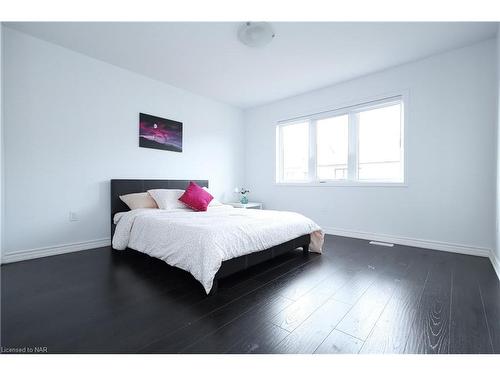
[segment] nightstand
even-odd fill
[[[261,209],[263,208],[263,204],[258,202],[250,202],[246,204],[244,204],[237,202],[229,202],[231,203],[226,203],[236,208],[256,209]]]

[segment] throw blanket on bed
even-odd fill
[[[208,294],[211,290],[214,278],[223,261],[258,251],[265,250],[303,235],[311,234],[310,251],[322,253],[323,235],[320,227],[310,219],[298,213],[281,211],[242,209],[224,205],[210,208],[205,212],[197,212],[187,209],[179,209],[170,211],[155,209],[139,209],[116,214],[114,220],[117,225],[112,242],[113,248],[119,250],[130,248],[160,259],[171,265],[190,272],[203,286]]]

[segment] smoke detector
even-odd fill
[[[257,48],[262,47],[268,44],[272,41],[275,36],[275,33],[272,28],[270,24],[266,22],[247,22],[240,26],[238,33],[238,38],[240,42],[250,47]]]

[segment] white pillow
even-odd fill
[[[151,189],[153,190],[148,190],[148,192],[156,202],[159,208],[162,209],[169,210],[181,208],[187,208],[184,204],[178,200],[184,192],[184,190],[176,189]]]
[[[120,199],[132,210],[142,208],[158,208],[158,207],[154,199],[146,192],[142,193],[133,193],[120,196]]]
[[[211,201],[208,206],[210,207],[217,206],[221,206],[223,205],[220,201],[216,199],[212,193],[210,192],[208,188],[204,187],[203,186],[203,190],[204,190],[210,194],[214,197]]]

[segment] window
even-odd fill
[[[309,123],[307,122],[286,125],[281,127],[282,151],[282,160],[283,180],[288,181],[305,181],[308,177],[309,149]]]
[[[358,178],[361,180],[392,180],[397,181],[401,179],[401,103],[396,104],[374,109],[359,112],[358,128],[359,150]]]
[[[348,157],[348,115],[343,115],[319,120],[316,122],[317,156],[317,175],[319,180],[330,180],[347,179]]]
[[[349,182],[359,184],[374,182],[381,183],[404,183],[404,133],[403,98],[399,96],[342,109],[304,117],[298,120],[279,123],[277,127],[277,183],[323,183],[344,184]]]

